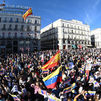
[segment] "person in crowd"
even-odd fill
[[[40,51],[31,53],[28,55],[23,53],[19,54],[9,54],[4,58],[0,58],[0,101],[47,101],[49,100],[49,96],[51,96],[55,97],[61,101],[101,101],[101,49],[84,49],[86,50],[80,49],[70,49],[68,50],[61,50],[61,60],[58,66],[56,66],[48,70],[46,73],[41,70],[41,68],[44,64],[48,62],[51,57],[54,56],[57,50],[52,50]],[[57,85],[54,89],[47,89],[42,79],[50,74],[57,69],[61,64],[62,66],[62,81],[59,83]],[[64,92],[64,88],[65,89],[69,87],[74,83],[76,84],[75,88],[71,88],[69,92]],[[39,93],[41,89],[45,93]]]

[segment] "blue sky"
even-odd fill
[[[27,6],[32,7],[33,11],[33,14],[37,16],[41,16],[41,28],[42,28],[60,18],[62,19],[69,20],[70,20],[74,19],[82,21],[82,22],[87,24],[90,25],[91,29],[92,30],[96,28],[101,28],[101,20],[100,22],[101,16],[101,9],[100,4],[101,6],[101,0],[5,0],[7,5],[16,5]],[[2,1],[4,0],[0,0],[0,4]]]

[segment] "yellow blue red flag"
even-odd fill
[[[52,88],[56,87],[57,83],[62,81],[62,66],[59,66],[61,67],[57,67],[59,68],[53,72],[49,75],[47,77],[43,78],[43,81],[47,88],[49,88],[54,89]]]
[[[47,63],[42,67],[41,68],[42,70],[46,70],[56,66],[59,64],[60,58],[60,49]]]
[[[32,14],[32,10],[33,9],[29,8],[22,17],[24,18],[25,21],[27,17]]]
[[[17,96],[9,93],[10,96],[11,94],[11,98],[12,97],[14,101],[21,101]]]
[[[64,93],[68,93],[72,91],[76,86],[76,83],[73,83],[71,86],[64,89]]]
[[[62,101],[60,99],[51,95],[48,97],[48,101]]]

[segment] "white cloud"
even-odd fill
[[[96,1],[93,6],[93,9],[96,9],[97,5],[98,6],[100,2],[100,0],[96,0]]]
[[[85,23],[89,24],[89,25],[93,23],[94,19],[95,20],[100,16],[97,12],[97,8],[101,0],[96,0],[92,6],[91,8],[90,6],[90,9],[86,11],[85,12],[85,16],[86,14],[84,21]]]

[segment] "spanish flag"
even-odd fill
[[[25,21],[27,17],[32,14],[32,10],[33,9],[29,8],[22,17],[24,18]]]
[[[46,70],[58,65],[60,60],[60,49],[47,63],[42,67],[41,68],[42,70]]]
[[[44,78],[43,77],[43,81],[47,88],[49,88],[54,89],[52,88],[56,87],[57,83],[62,81],[62,66],[59,66],[61,67],[57,67],[59,68],[53,72],[49,75]]]

